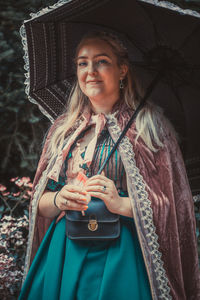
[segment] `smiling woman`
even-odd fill
[[[77,70],[77,80],[71,92],[67,109],[53,124],[48,134],[34,182],[31,210],[30,236],[26,262],[26,273],[31,265],[22,289],[19,299],[64,300],[123,300],[127,299],[144,300],[157,299],[192,300],[200,298],[200,288],[193,202],[179,148],[172,128],[159,109],[149,102],[142,109],[122,140],[101,175],[96,175],[137,106],[139,102],[137,85],[129,61],[127,51],[117,37],[105,32],[92,32],[82,39],[77,48],[75,59]],[[121,232],[117,239],[97,241],[70,239],[65,233],[65,211],[72,210],[78,214],[82,211],[86,212],[96,198],[102,200],[110,212],[119,215]],[[85,185],[79,186],[77,179],[80,172],[86,180]]]
[[[77,74],[79,85],[83,93],[90,99],[94,112],[98,113],[102,112],[105,113],[109,113],[112,109],[113,105],[119,100],[119,94],[120,80],[123,80],[127,72],[128,67],[124,64],[119,66],[117,62],[117,57],[113,52],[110,46],[106,42],[96,39],[92,39],[87,41],[87,43],[79,49],[77,56]]]

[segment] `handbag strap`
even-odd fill
[[[101,174],[102,171],[109,160],[111,156],[112,156],[118,145],[126,133],[137,116],[139,112],[143,107],[144,106],[146,101],[145,100],[147,99],[142,99],[144,100],[140,102],[140,103],[131,117],[129,121],[125,127],[117,141],[113,147],[111,151],[107,157],[97,173],[97,175]]]

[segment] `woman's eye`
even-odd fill
[[[108,61],[104,59],[102,59],[98,61],[98,64],[108,64]]]
[[[82,67],[80,66],[86,66],[88,64],[85,62],[79,62],[78,65],[78,66]]]

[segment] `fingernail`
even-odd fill
[[[84,206],[84,210],[87,210],[88,208],[88,206]]]
[[[86,198],[83,198],[79,200],[86,201],[88,200]]]

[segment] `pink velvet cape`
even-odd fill
[[[121,142],[118,149],[126,172],[128,193],[131,201],[134,219],[151,289],[152,299],[196,300],[200,298],[200,283],[194,211],[193,201],[181,153],[174,134],[161,114],[155,114],[154,120],[160,129],[160,137],[164,147],[153,153],[140,138],[135,143],[136,133],[135,124],[133,124]],[[39,216],[37,212],[37,204],[45,188],[53,166],[49,166],[45,155],[47,147],[52,134],[59,123],[61,116],[54,123],[49,131],[38,166],[34,181],[32,200],[30,207],[30,218],[29,239],[25,267],[25,276],[46,231],[52,220]],[[55,173],[51,178],[58,179],[58,171],[61,167],[75,138],[87,125],[91,117],[91,111],[86,109],[74,126],[67,134],[63,149],[58,155],[55,161],[57,165]],[[133,112],[123,103],[120,108],[106,115],[108,129],[112,138],[116,141]]]

